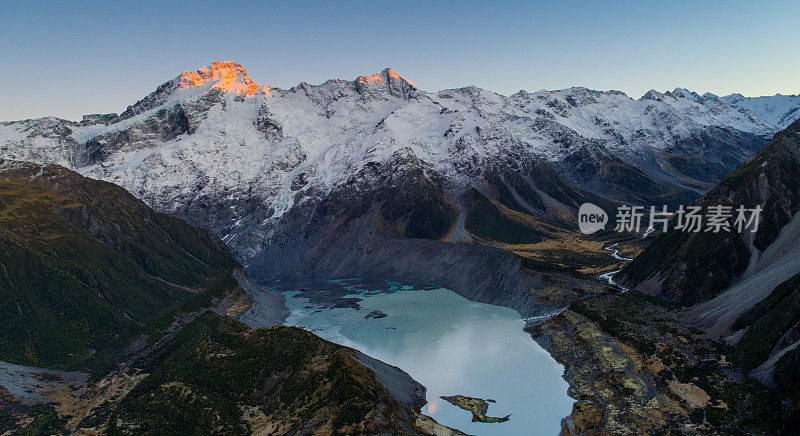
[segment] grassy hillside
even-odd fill
[[[179,433],[188,428],[199,434],[249,434],[255,430],[269,434],[303,434],[317,431],[321,434],[416,434],[412,414],[391,397],[372,372],[354,359],[350,349],[325,341],[304,330],[288,327],[251,330],[239,322],[208,312],[187,326],[159,351],[135,364],[150,375],[131,391],[108,418],[110,434]]]
[[[109,183],[89,179],[57,166],[42,166],[0,161],[0,360],[30,365],[70,369],[88,369],[97,374],[107,370],[130,343],[142,333],[154,335],[169,324],[178,312],[195,310],[208,305],[212,298],[237,285],[230,273],[240,266],[228,249],[208,231],[155,212],[121,188]]]
[[[489,199],[473,188],[468,193],[465,200],[468,204],[465,222],[465,228],[474,235],[491,240],[509,243],[531,243],[541,241],[544,235],[541,231],[519,219],[511,217]]]

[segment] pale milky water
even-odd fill
[[[390,294],[376,289],[365,290],[353,285],[351,296],[361,298],[360,310],[349,308],[321,309],[304,298],[295,298],[296,292],[287,292],[287,305],[292,313],[285,324],[306,328],[328,340],[357,349],[373,357],[402,369],[427,388],[427,404],[421,411],[443,424],[474,435],[556,435],[560,429],[560,420],[571,412],[573,400],[566,395],[568,384],[562,379],[563,367],[553,360],[523,329],[523,322],[517,312],[507,308],[472,302],[447,289],[420,290],[408,285],[386,282],[382,290],[396,291]],[[501,423],[472,423],[472,414],[438,398],[443,395],[458,395],[497,400],[489,405],[488,416],[512,415],[509,421]],[[381,310],[389,316],[379,319],[363,319],[372,310]]]

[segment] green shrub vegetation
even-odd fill
[[[108,370],[134,338],[143,333],[153,334],[170,324],[177,313],[193,311],[208,305],[212,298],[237,285],[231,275],[239,264],[224,244],[207,231],[154,211],[121,188],[109,183],[89,179],[57,166],[40,167],[27,164],[0,172],[0,360],[43,367],[70,369],[86,369],[96,375]]]
[[[256,408],[281,429],[278,434],[296,434],[327,425],[337,434],[386,433],[404,433],[394,422],[401,409],[375,378],[374,374],[353,359],[351,350],[328,342],[302,329],[287,327],[251,330],[239,322],[208,312],[185,327],[160,350],[134,364],[150,373],[121,403],[110,419],[114,433],[150,433],[173,434],[192,427],[198,434],[246,434],[252,430],[243,413],[243,408]],[[370,419],[380,412],[386,419]]]

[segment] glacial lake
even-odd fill
[[[331,282],[319,288],[305,286],[301,291],[287,291],[287,305],[291,313],[285,324],[305,328],[330,341],[357,349],[373,357],[402,369],[427,388],[427,404],[421,411],[444,425],[475,435],[557,435],[560,430],[560,420],[570,414],[573,400],[567,396],[568,384],[562,379],[563,368],[523,330],[524,323],[516,311],[502,307],[472,302],[447,289],[424,285],[379,281],[342,280]],[[500,423],[471,422],[472,414],[438,397],[458,395],[496,400],[489,404],[488,416],[501,417],[511,414],[510,420]],[[385,317],[364,319],[376,309],[384,313]]]

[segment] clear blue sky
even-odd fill
[[[352,79],[361,74],[372,74],[389,65],[425,90],[474,85],[507,94],[520,90],[557,89],[572,86],[622,90],[636,99],[650,89],[667,90],[678,86],[721,94],[739,92],[750,96],[800,92],[800,56],[796,55],[800,34],[800,2],[693,1],[477,2],[340,1],[336,2],[166,2],[51,2],[0,0],[0,121],[48,115],[77,119],[84,113],[118,112],[184,70],[198,68],[215,60],[234,60],[242,64],[257,83],[287,88],[303,81],[317,84],[329,78]]]

